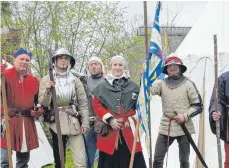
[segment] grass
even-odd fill
[[[73,163],[71,152],[69,148],[66,150],[66,159],[65,168],[78,168],[74,165],[74,161]],[[54,168],[54,165],[49,165],[48,166],[44,166],[41,168]],[[94,168],[97,168],[97,163],[95,163]]]

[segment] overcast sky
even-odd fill
[[[178,12],[179,10],[180,12],[174,23],[175,23],[176,26],[192,26],[201,14],[204,9],[206,4],[207,4],[207,1],[162,1],[162,10],[160,16],[160,22],[161,26],[163,24],[164,26],[167,22],[171,24],[171,21]],[[119,3],[121,7],[127,7],[125,16],[128,21],[132,19],[137,15],[141,18],[140,16],[142,16],[142,20],[143,18],[143,1],[123,1]],[[156,1],[147,1],[148,24],[152,23],[154,17],[156,4]],[[142,21],[139,26],[143,25],[143,20]]]

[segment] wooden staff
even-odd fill
[[[145,35],[144,33],[145,39],[145,55],[147,60],[148,50],[148,33],[146,32],[148,32],[147,28],[148,30],[147,19],[147,2],[145,1],[143,1],[144,9],[144,23]],[[133,147],[131,153],[131,158],[129,168],[132,168],[133,166],[134,159],[135,155],[137,139],[140,125],[140,121],[138,120],[137,119],[136,129],[134,138]],[[150,151],[149,164],[149,168],[152,168],[152,152],[151,135],[151,125],[149,124],[148,126],[149,130],[150,144]],[[151,122],[151,118],[149,113],[149,122],[150,124]],[[148,103],[148,108],[150,112],[150,103]],[[148,93],[149,95],[149,92]],[[140,139],[139,140],[140,142]]]
[[[145,50],[146,58],[147,60],[148,52],[148,31],[147,16],[147,1],[142,2],[144,3],[144,20],[145,36]],[[150,149],[149,165],[149,168],[152,168],[152,150],[151,135],[151,117],[150,112],[148,118],[149,117],[148,119],[149,121],[148,129],[149,127],[149,133]],[[148,110],[150,111],[150,102],[148,102],[147,107],[148,105]],[[148,90],[148,95],[150,95],[150,90]]]
[[[141,121],[137,120],[136,128],[135,132],[133,145],[131,153],[131,156],[129,168],[133,168],[134,159],[135,155],[136,149],[137,140],[139,131],[140,122]],[[140,142],[140,137],[139,140]]]
[[[2,99],[3,103],[4,115],[6,130],[6,136],[7,148],[8,154],[9,168],[13,168],[12,159],[11,143],[10,136],[9,122],[8,109],[7,105],[6,92],[5,83],[6,85],[5,78],[2,74],[1,78],[2,92]],[[6,62],[6,56],[5,58],[5,64]]]
[[[203,103],[203,110],[201,114],[200,113],[199,128],[198,144],[198,148],[203,157],[204,160],[205,158],[205,130],[204,132],[205,128],[205,121],[204,117],[205,111],[205,100],[206,90],[205,86],[206,80],[206,69],[207,57],[205,57],[204,75],[203,78],[203,93],[202,97]],[[202,164],[199,159],[200,158],[196,157],[196,168],[202,168]]]
[[[52,97],[52,103],[53,101],[52,106],[54,107],[52,107],[55,114],[55,120],[57,132],[58,141],[59,153],[61,165],[60,164],[61,168],[63,168],[65,167],[64,159],[65,161],[64,156],[64,151],[62,138],[61,129],[60,125],[59,114],[57,110],[56,97],[56,92],[55,87],[51,87]],[[47,52],[48,52],[49,68],[49,76],[51,81],[54,82],[53,70],[52,53],[50,49],[48,49]]]
[[[217,50],[217,35],[215,35],[213,36],[214,40],[214,57],[215,73],[215,111],[218,112],[218,66],[217,53],[218,55]],[[217,120],[216,123],[216,130],[217,144],[218,156],[219,168],[222,168],[222,155],[221,151],[220,134],[220,120]]]

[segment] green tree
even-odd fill
[[[123,53],[133,45],[133,41],[129,41],[131,38],[130,34],[125,30],[125,20],[123,16],[125,10],[119,7],[118,6],[118,2],[95,2],[73,1],[65,2],[63,1],[59,2],[32,1],[28,2],[22,2],[20,3],[10,2],[11,13],[10,17],[2,16],[5,20],[4,25],[7,27],[21,30],[21,46],[31,49],[34,55],[34,58],[32,66],[33,73],[39,77],[43,77],[47,72],[46,48],[50,48],[54,51],[60,47],[66,47],[76,59],[76,69],[83,70],[89,57],[93,56],[97,56],[109,62],[109,57],[118,54]]]

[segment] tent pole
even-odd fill
[[[199,128],[198,145],[198,149],[199,149],[201,154],[203,157],[204,160],[205,158],[205,143],[204,145],[205,139],[205,130],[204,132],[205,128],[205,104],[206,88],[205,86],[206,82],[206,69],[207,61],[207,57],[205,57],[204,75],[203,78],[203,91],[202,95],[203,103],[203,110],[201,114],[200,113]],[[202,164],[199,159],[200,158],[196,157],[196,168],[202,168]]]
[[[218,55],[217,50],[217,35],[215,35],[213,36],[214,40],[214,56],[215,78],[215,111],[218,112],[218,66],[217,53]],[[222,168],[222,155],[221,151],[220,134],[220,120],[216,121],[216,131],[217,143],[218,159],[219,164],[219,168]]]

